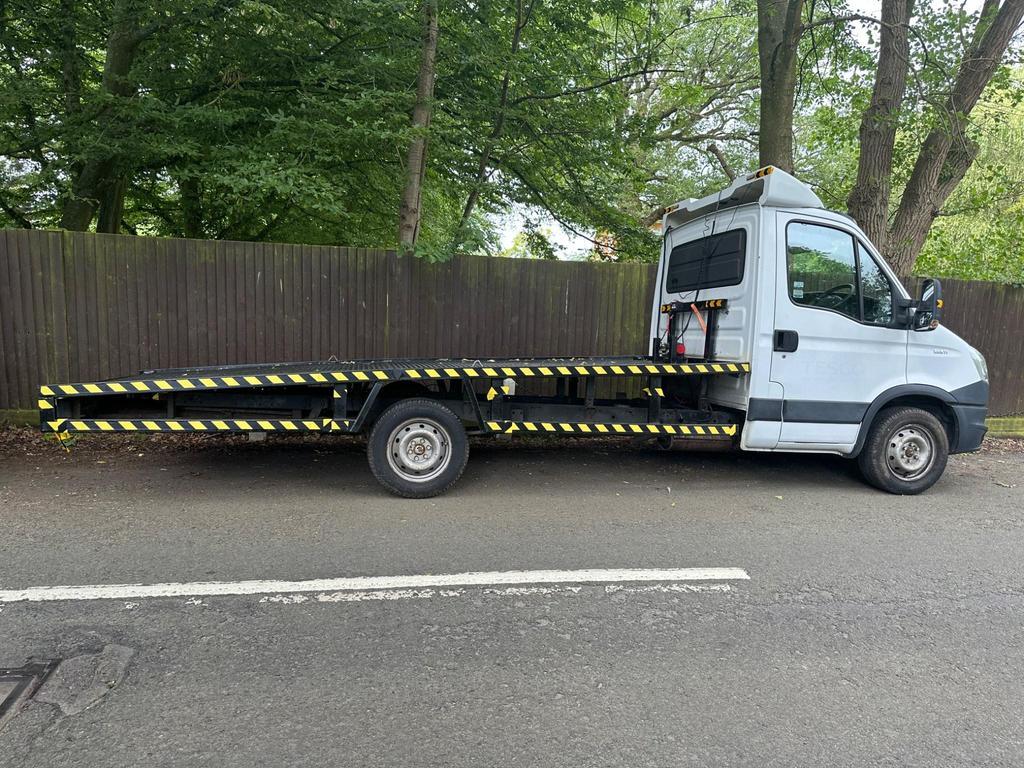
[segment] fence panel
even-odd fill
[[[163,367],[336,358],[541,356],[644,353],[648,346],[648,328],[656,265],[534,261],[460,256],[444,264],[432,264],[383,250],[278,244],[165,239],[101,234],[8,230],[0,232],[0,409],[34,407],[40,383],[84,381]],[[991,412],[995,415],[1024,413],[1024,287],[945,280],[945,323],[986,354],[992,382]]]

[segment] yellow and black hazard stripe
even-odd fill
[[[511,391],[511,386],[503,385],[499,387],[491,387],[486,394],[486,400],[491,401],[501,396],[505,396],[509,395]]]
[[[347,420],[325,419],[132,419],[77,419],[70,418],[45,421],[43,425],[44,431],[55,432],[264,432],[348,432],[351,422]]]
[[[40,392],[44,396],[124,394],[242,388],[253,387],[287,386],[299,384],[325,385],[339,383],[385,381],[393,378],[390,372],[383,370],[347,371],[225,376],[195,376],[183,378],[160,378],[51,385],[41,387]]]
[[[590,364],[489,366],[432,368],[382,369],[224,376],[220,375],[116,380],[99,382],[46,385],[40,388],[41,398],[69,396],[178,392],[300,385],[328,385],[408,379],[421,380],[522,377],[598,376],[663,375],[737,374],[750,372],[750,363],[709,362],[703,363],[636,363],[596,365]]]
[[[730,374],[749,373],[750,363],[714,362],[684,363],[650,363],[646,362],[605,364],[601,365],[582,363],[576,365],[566,360],[564,364],[534,365],[480,366],[476,367],[405,369],[401,372],[408,378],[422,380],[453,378],[502,378],[582,376],[677,375],[716,374]]]
[[[736,432],[736,424],[668,424],[646,423],[594,423],[572,422],[535,422],[489,421],[486,426],[489,432],[506,434],[517,433],[539,434],[610,435],[667,435],[696,437],[703,436],[733,436]]]
[[[684,301],[675,301],[661,305],[660,310],[662,314],[676,314],[693,310],[724,309],[728,307],[728,299],[720,298],[722,299],[710,299],[690,302]]]

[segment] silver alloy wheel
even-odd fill
[[[913,481],[925,475],[933,466],[936,454],[933,437],[930,430],[918,424],[907,424],[896,429],[892,432],[886,444],[886,462],[890,472],[899,479],[905,481]]]
[[[427,482],[442,473],[450,463],[451,456],[449,435],[443,426],[430,418],[418,418],[407,420],[394,429],[389,436],[387,457],[391,469],[403,478],[412,482]]]

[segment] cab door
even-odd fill
[[[877,395],[906,381],[908,330],[894,324],[894,297],[899,295],[897,285],[855,230],[838,221],[799,213],[779,211],[777,215],[777,273],[771,371],[771,380],[781,386],[782,398],[775,415],[782,423],[778,449],[852,451],[867,408]]]

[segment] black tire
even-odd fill
[[[941,477],[948,459],[948,437],[944,426],[934,414],[921,408],[896,406],[880,412],[872,425],[858,459],[860,469],[864,477],[871,485],[894,494],[913,495],[927,490]]]
[[[424,398],[413,398],[396,403],[385,410],[376,421],[369,436],[368,457],[370,468],[377,480],[392,493],[407,498],[426,498],[438,495],[452,487],[462,474],[468,460],[469,446],[466,432],[459,418],[448,408],[439,402]]]

